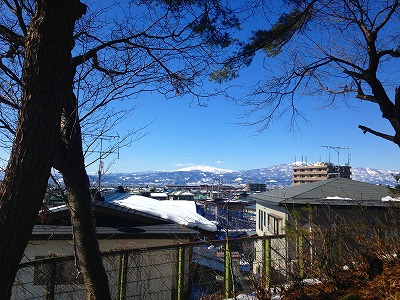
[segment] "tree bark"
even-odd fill
[[[22,79],[23,85],[23,91],[18,119],[18,124],[10,159],[7,166],[4,179],[0,187],[0,294],[3,299],[9,299],[16,274],[39,210],[43,200],[54,156],[56,142],[59,135],[60,120],[64,90],[70,77],[66,70],[71,70],[72,61],[71,52],[73,41],[73,32],[75,21],[85,13],[85,6],[77,0],[69,1],[47,0],[37,0],[35,14],[31,21],[26,38],[25,56]]]
[[[94,219],[91,202],[90,186],[85,167],[82,146],[81,130],[77,113],[77,99],[71,90],[64,100],[64,108],[61,121],[61,139],[57,147],[54,165],[62,174],[66,188],[67,199],[71,217],[75,238],[75,246],[79,264],[79,268],[82,273],[84,279],[87,297],[88,299],[107,300],[111,300],[108,284],[108,278],[103,265],[100,251],[94,224]]]

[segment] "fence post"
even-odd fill
[[[225,277],[224,275],[225,287],[225,298],[229,298],[230,294],[230,259],[229,242],[227,237],[225,245],[224,261]]]
[[[338,235],[337,242],[337,260],[340,264],[341,263],[343,262],[343,240],[340,235]]]
[[[124,300],[126,299],[126,295],[127,275],[128,261],[128,257],[127,253],[124,253],[120,255],[120,263],[119,282],[119,300]]]
[[[264,266],[263,270],[264,272],[265,288],[268,289],[269,289],[271,273],[271,238],[269,237],[264,236],[263,250],[264,254]]]
[[[48,263],[50,264],[50,268],[48,276],[49,276],[46,280],[46,300],[54,300],[55,294],[55,290],[56,272],[56,266],[57,262],[53,260],[52,260]]]
[[[304,276],[304,260],[303,243],[303,237],[300,233],[298,236],[298,256],[299,274],[300,278],[303,278]]]
[[[183,294],[182,296],[183,290],[183,275],[184,253],[184,247],[181,247],[181,245],[178,249],[178,255],[177,274],[177,300],[182,300],[183,298]]]

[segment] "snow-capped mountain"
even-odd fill
[[[173,171],[155,171],[131,173],[119,173],[107,174],[102,177],[102,183],[106,185],[108,184],[113,185],[157,186],[174,185],[195,185],[206,184],[210,185],[215,184],[238,185],[249,183],[266,183],[269,187],[278,186],[290,186],[292,182],[292,164],[282,164],[264,168],[238,171],[222,169],[204,166],[200,166],[181,169]],[[394,186],[396,182],[392,175],[394,173],[399,173],[399,171],[380,170],[376,169],[361,167],[352,167],[352,179],[369,183]],[[91,180],[96,181],[95,177],[91,175]]]
[[[182,168],[174,171],[177,171],[175,172],[184,171],[196,171],[212,173],[220,174],[223,173],[236,172],[232,170],[223,169],[214,167],[206,166],[189,166],[191,167]]]

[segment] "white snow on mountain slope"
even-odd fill
[[[200,166],[192,166],[175,170],[175,172],[184,171],[197,171],[213,173],[226,173],[237,172],[233,170],[232,170],[217,168],[216,167],[204,166],[198,165]]]
[[[227,184],[238,185],[248,183],[265,183],[272,187],[285,186],[290,186],[292,183],[292,174],[293,164],[282,164],[272,166],[265,168],[245,170],[233,170],[223,169],[207,166],[194,166],[173,171],[162,171],[158,172],[154,171],[130,173],[116,173],[104,174],[102,178],[104,185],[136,185],[141,186],[152,185],[156,185],[160,186],[164,185],[187,184],[215,184],[217,177],[222,184]],[[366,167],[360,167],[352,166],[351,170],[352,174],[351,178],[355,180],[375,184],[394,186],[397,183],[392,174],[396,174],[400,171],[391,171]],[[96,182],[98,176],[91,176],[91,181]]]

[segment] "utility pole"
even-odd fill
[[[103,172],[104,166],[103,157],[106,153],[107,154],[115,153],[115,150],[109,150],[103,151],[103,140],[107,140],[109,141],[116,138],[117,138],[121,137],[117,134],[118,135],[102,135],[99,137],[96,135],[100,141],[100,147],[99,151],[91,151],[91,153],[95,153],[98,152],[99,154],[99,161],[98,176],[97,183],[98,187],[98,191],[100,194],[101,184],[101,180]],[[119,158],[119,147],[118,149],[118,160]],[[87,134],[90,136],[94,136],[95,135]]]

